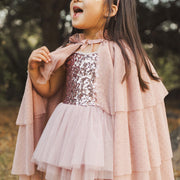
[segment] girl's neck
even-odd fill
[[[103,34],[103,30],[98,31],[96,30],[84,30],[83,32],[85,39],[95,40],[96,39],[104,39]]]

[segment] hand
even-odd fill
[[[31,70],[34,69],[39,69],[37,68],[43,64],[41,63],[47,63],[51,61],[49,54],[50,53],[47,47],[45,46],[42,47],[37,49],[33,51],[32,52],[28,60],[28,66]]]

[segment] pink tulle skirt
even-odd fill
[[[113,116],[109,115],[98,106],[82,106],[78,105],[66,104],[61,102],[56,108],[50,118],[41,136],[33,154],[31,161],[37,164],[37,169],[46,173],[45,178],[48,180],[84,180],[107,179],[113,179],[113,140],[114,124],[114,120]]]

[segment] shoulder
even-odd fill
[[[79,33],[75,33],[77,34],[74,34],[67,38],[63,44],[54,50],[55,51],[60,49],[65,48],[69,46],[73,45],[79,42],[81,38],[82,39],[83,38],[83,34]]]
[[[130,62],[134,64],[135,62],[135,56],[132,49],[130,47],[127,42],[123,39],[119,40],[119,42],[109,41],[108,42],[110,51],[116,55],[117,58],[118,56],[124,59],[125,55],[125,53],[128,57],[130,61]],[[120,58],[115,59],[117,60]]]
[[[76,33],[72,35],[69,37],[69,43],[77,43],[84,39],[85,39],[84,34],[82,33]]]

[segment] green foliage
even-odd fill
[[[0,98],[1,102],[3,99],[12,100],[20,100],[23,92],[26,79],[26,70],[28,57],[33,49],[37,47],[42,43],[41,30],[39,26],[39,19],[29,15],[25,9],[28,9],[22,6],[24,1],[3,1],[4,5],[1,1],[0,7],[3,11],[0,13],[8,12],[4,23],[1,28],[0,35],[0,58],[1,56],[0,63]],[[29,4],[28,0],[26,4]]]
[[[169,91],[176,89],[180,87],[180,76],[179,72],[180,68],[180,59],[179,55],[174,53],[170,50],[159,52],[162,50],[158,48],[160,47],[155,46],[151,49],[147,49],[147,52],[155,67],[158,73],[166,87]]]
[[[178,57],[171,54],[169,56],[162,58],[160,58],[158,59],[159,63],[159,71],[163,78],[164,78],[164,82],[169,90],[170,90],[180,87],[180,78],[177,72],[178,72],[178,66],[176,65],[179,59],[178,58]]]

